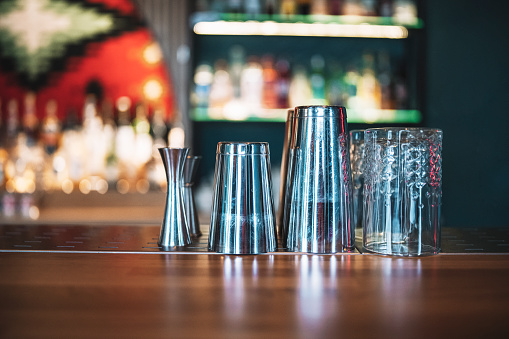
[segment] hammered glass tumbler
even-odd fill
[[[363,237],[363,247],[365,251],[387,255],[408,256],[420,256],[440,253],[441,239],[440,217],[442,201],[442,140],[443,134],[441,130],[428,128],[376,128],[365,130],[364,137],[365,153],[364,164]]]

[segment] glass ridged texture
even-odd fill
[[[443,134],[441,130],[422,128],[382,128],[380,129],[367,129],[364,135],[365,151],[364,166],[363,247],[366,251],[388,255],[409,256],[416,256],[436,254],[440,252],[440,219],[442,192],[442,160],[441,155]]]
[[[350,133],[350,154],[352,175],[353,191],[353,210],[352,223],[357,230],[362,230],[363,195],[364,173],[363,175],[364,147],[364,130],[352,130]]]
[[[286,239],[286,246],[289,251],[316,253],[332,253],[351,251],[354,245],[354,229],[351,223],[352,207],[352,192],[349,147],[349,135],[346,128],[346,111],[344,107],[332,106],[303,106],[295,108],[294,114],[292,138],[290,144],[290,148],[283,227],[283,235]]]
[[[227,254],[255,254],[276,251],[276,239],[275,218],[272,197],[269,146],[266,142],[220,142],[217,147],[214,192],[209,238],[209,250]]]

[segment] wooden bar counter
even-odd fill
[[[408,259],[361,254],[313,255],[278,253],[254,256],[239,256],[211,254],[159,253],[127,253],[39,252],[0,252],[0,338],[457,338],[506,337],[508,332],[509,296],[509,256],[504,254],[442,254],[430,257]]]

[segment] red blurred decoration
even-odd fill
[[[154,107],[163,107],[168,119],[172,119],[176,105],[172,83],[163,60],[154,64],[149,64],[144,60],[143,55],[145,48],[155,42],[151,33],[145,26],[132,32],[126,32],[118,36],[109,38],[102,42],[88,44],[85,56],[67,58],[64,72],[52,72],[49,84],[36,92],[37,115],[41,120],[45,113],[45,104],[52,99],[56,99],[58,104],[58,115],[61,120],[70,109],[78,112],[80,116],[85,100],[85,88],[90,81],[98,81],[103,87],[103,98],[115,102],[120,96],[128,96],[134,104],[143,101],[147,103],[150,113]],[[23,103],[27,90],[18,85],[14,74],[0,71],[0,87],[1,111],[5,115],[7,100],[14,99],[18,101],[20,114],[24,111]],[[86,0],[90,3],[102,3],[106,8],[115,10],[124,15],[137,16],[134,4],[128,0]],[[149,100],[144,97],[143,86],[149,80],[156,80],[161,84],[163,91],[162,96],[155,100]]]
[[[119,12],[124,15],[136,15],[136,7],[131,0],[88,0],[85,2],[93,3],[98,4],[96,3],[102,4],[109,9],[113,9]]]

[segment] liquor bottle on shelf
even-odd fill
[[[278,94],[277,90],[278,74],[274,64],[274,59],[272,55],[266,55],[262,57],[263,77],[263,98],[262,100],[263,108],[269,109],[273,109],[278,107]]]
[[[166,121],[164,108],[160,107],[156,107],[153,112],[150,127],[150,132],[154,141],[154,145],[156,148],[165,147],[167,146],[167,137],[169,130],[169,125]],[[158,157],[160,155],[156,152]]]
[[[32,92],[26,93],[24,104],[24,113],[22,121],[23,132],[24,132],[27,138],[27,142],[29,147],[35,146],[38,140],[39,122],[36,113],[36,95]]]
[[[263,69],[257,57],[251,56],[248,60],[246,65],[241,74],[241,99],[244,105],[247,107],[249,114],[260,115],[260,111],[263,98],[263,86],[264,82],[263,75]]]
[[[248,18],[254,18],[258,17],[261,13],[262,10],[260,0],[245,0],[244,8]]]
[[[277,77],[276,85],[277,101],[278,99],[277,108],[288,108],[289,106],[288,98],[291,78],[290,64],[286,58],[282,58],[277,61],[275,66],[278,74]]]
[[[228,0],[228,12],[231,13],[235,14],[239,14],[244,12],[243,5],[243,1],[241,0]]]
[[[346,104],[347,107],[353,109],[359,109],[360,105],[358,104],[359,100],[357,94],[357,85],[359,81],[360,77],[359,72],[357,68],[354,63],[350,63],[347,67],[344,77],[344,82],[346,90],[346,96],[345,94]]]
[[[408,24],[412,24],[416,22],[417,18],[417,8],[414,0],[394,0],[393,5],[393,18],[401,23]]]
[[[223,13],[227,11],[227,1],[229,0],[212,0],[211,6],[210,7],[211,11],[218,13]]]
[[[405,77],[404,75],[399,74],[395,76],[394,81],[394,103],[395,109],[408,109],[408,94],[406,82]]]
[[[147,109],[145,103],[138,103],[135,108],[135,117],[133,120],[133,125],[135,133],[134,165],[136,168],[136,190],[141,193],[146,193],[149,189],[149,184],[145,167],[152,157],[153,140],[150,134],[150,123],[147,117]]]
[[[0,199],[1,197],[0,212],[6,217],[10,217],[14,216],[15,210],[15,206],[12,182],[9,182],[14,169],[14,164],[12,161],[12,149],[15,143],[15,138],[17,139],[18,132],[17,121],[17,104],[15,100],[12,99],[7,101],[5,124],[1,123],[0,136]],[[4,117],[0,114],[0,120]],[[0,103],[0,112],[1,114],[1,101]]]
[[[278,11],[278,6],[277,1],[279,0],[265,0],[264,11],[265,14],[272,15],[276,14],[280,11]]]
[[[118,160],[118,170],[119,172],[117,184],[116,183],[117,189],[120,193],[128,193],[132,186],[136,173],[133,163],[133,151],[135,148],[135,133],[131,123],[130,113],[131,105],[131,100],[127,97],[124,96],[117,99],[116,106],[118,114],[117,132],[115,142],[115,153]]]
[[[343,15],[347,15],[358,16],[363,15],[364,11],[362,4],[360,0],[344,0],[343,3],[342,9],[342,13]]]
[[[380,0],[379,3],[379,7],[378,11],[380,16],[383,17],[392,17],[393,13],[393,7],[392,0]]]
[[[234,96],[234,91],[229,72],[228,73],[227,63],[225,60],[221,59],[215,62],[215,70],[210,92],[209,101],[209,116],[212,118],[217,118],[219,119],[223,117],[223,111],[224,107],[227,103],[231,101]]]
[[[166,120],[166,113],[162,107],[155,107],[152,115],[150,132],[153,139],[152,157],[147,164],[147,178],[151,187],[158,188],[163,188],[166,184],[166,179],[164,165],[160,160],[160,155],[158,149],[167,146],[167,142],[170,129],[170,125]]]
[[[328,14],[333,15],[341,15],[342,13],[342,0],[329,0],[328,3]]]
[[[344,76],[341,65],[337,62],[333,62],[330,67],[329,77],[327,80],[326,90],[327,96],[327,100],[328,104],[333,105],[342,106],[346,106],[347,98],[348,98],[346,86],[344,82]]]
[[[381,97],[381,109],[392,109],[395,107],[393,95],[393,85],[394,87],[392,76],[390,55],[385,51],[381,51],[378,55],[378,73],[377,77],[380,85]]]
[[[18,203],[23,200],[27,203],[27,199],[22,197],[27,194],[32,194],[36,191],[37,185],[37,179],[41,177],[37,172],[42,170],[41,161],[42,163],[42,151],[38,152],[35,146],[29,147],[26,134],[21,131],[16,137],[13,145],[9,150],[5,163],[5,193],[2,201],[4,210],[4,215],[8,217],[12,217],[21,212],[27,212],[27,210],[21,210]],[[24,217],[28,215],[21,215]]]
[[[289,101],[290,107],[294,107],[304,105],[308,105],[312,98],[312,91],[308,76],[305,67],[301,65],[295,65],[289,89]]]
[[[195,107],[200,108],[207,108],[209,105],[209,99],[211,90],[211,86],[213,81],[214,76],[212,67],[207,64],[200,64],[196,69],[194,76],[194,90],[192,95],[191,100]]]
[[[311,0],[297,0],[297,14],[304,15],[309,15],[311,12]]]
[[[26,165],[23,175],[27,184],[26,188],[20,199],[20,212],[22,217],[30,217],[31,209],[35,204],[35,199],[30,195],[41,188],[43,181],[44,157],[44,152],[39,141],[39,131],[40,127],[36,112],[36,96],[34,92],[30,92],[25,95],[24,106],[24,114],[22,120],[22,132],[18,138],[18,144],[23,154],[20,156]]]
[[[326,105],[325,82],[325,74],[324,76],[325,60],[321,55],[317,54],[311,57],[311,74],[310,81],[312,92],[312,104],[317,105]]]
[[[105,143],[107,147],[107,154],[114,153],[115,139],[116,132],[117,128],[116,122],[114,116],[114,108],[113,104],[108,98],[102,101],[101,109],[103,125],[103,132],[105,136]]]
[[[297,12],[297,7],[296,0],[281,0],[280,5],[280,14],[283,16],[291,16],[296,14]]]
[[[30,144],[28,137],[25,133],[19,133],[17,140],[17,144],[12,153],[12,160],[15,165],[15,170],[11,180],[14,184],[15,202],[15,213],[23,218],[30,218],[32,207],[37,209],[36,204],[35,194],[41,185],[44,165],[43,150],[36,144]]]
[[[97,107],[97,99],[93,94],[89,94],[86,99],[84,107],[83,120],[83,135],[85,143],[87,158],[87,175],[94,177],[104,178],[105,166],[105,161],[109,146],[109,145],[105,139],[105,135],[103,131],[103,121],[100,114],[98,114]]]
[[[377,15],[377,11],[376,6],[377,4],[375,0],[361,0],[362,14],[366,16],[375,16]]]
[[[60,122],[57,115],[57,100],[51,99],[46,103],[45,112],[45,116],[42,122],[41,131],[41,137],[44,147],[46,154],[50,156],[54,154],[58,147],[61,129]]]
[[[233,88],[233,94],[234,100],[240,100],[241,92],[240,88],[241,86],[241,82],[242,72],[245,66],[245,52],[243,47],[239,45],[234,45],[229,51],[229,72],[230,78]]]
[[[103,126],[104,141],[107,149],[106,152],[104,168],[104,177],[107,182],[109,187],[113,187],[118,179],[118,160],[116,156],[115,147],[116,147],[115,142],[117,131],[117,125],[114,116],[114,108],[113,104],[109,99],[105,99],[102,104]]]
[[[19,120],[18,103],[15,99],[10,99],[7,104],[7,113],[5,131],[6,139],[7,143],[7,147],[12,146],[16,139],[20,130]]]
[[[85,176],[86,163],[85,147],[81,129],[81,123],[75,110],[72,109],[68,111],[64,120],[62,134],[62,156],[65,161],[66,172],[65,177],[61,182],[61,188],[63,192],[70,194],[79,187],[79,183]]]
[[[311,8],[310,13],[314,15],[325,15],[329,14],[329,10],[328,5],[329,5],[327,0],[315,0],[311,2]]]
[[[381,109],[381,92],[380,87],[375,71],[375,66],[374,55],[370,53],[365,53],[363,56],[363,61],[364,65],[359,85],[359,89],[360,95],[365,103],[365,107],[371,109]]]

